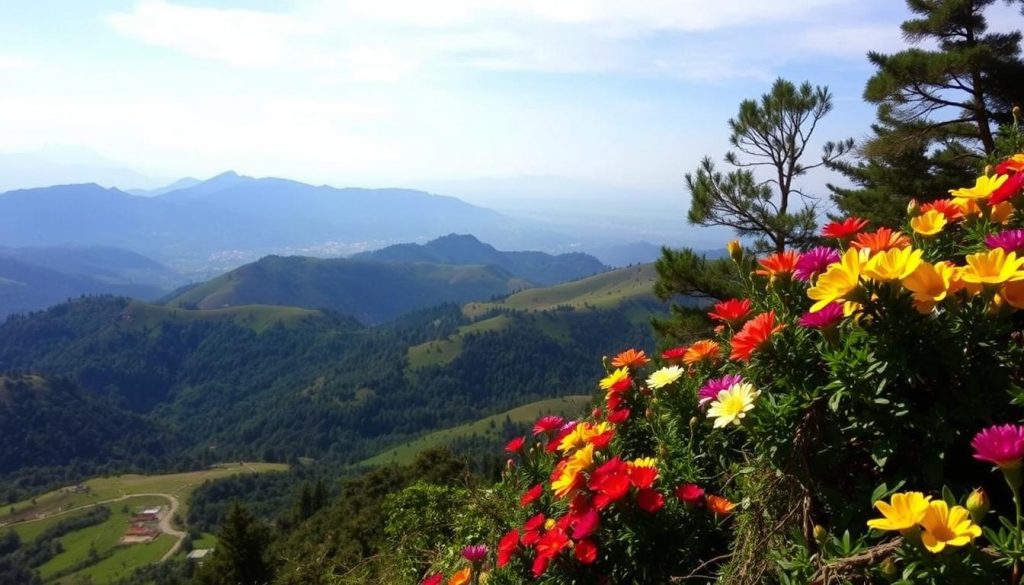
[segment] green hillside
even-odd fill
[[[498,302],[476,303],[468,303],[464,308],[465,315],[475,317],[496,309],[505,309],[531,311],[549,310],[564,306],[570,306],[577,309],[586,308],[604,309],[613,308],[625,301],[634,300],[655,300],[652,290],[657,277],[653,264],[645,264],[615,270],[579,280],[550,287],[522,290]]]
[[[195,321],[228,321],[258,333],[274,325],[282,325],[288,327],[297,327],[302,320],[314,319],[322,315],[321,311],[285,306],[263,305],[248,305],[235,307],[201,310],[190,310],[177,307],[156,305],[139,302],[132,302],[123,314],[123,324],[128,327],[141,328],[152,328],[165,323],[185,323]]]
[[[361,464],[371,466],[383,465],[389,463],[408,464],[420,453],[432,448],[450,445],[460,440],[475,438],[486,440],[501,441],[503,425],[508,424],[528,424],[545,415],[552,414],[568,417],[574,417],[582,414],[593,399],[588,395],[574,395],[564,397],[537,401],[469,423],[443,430],[434,432],[364,460]]]
[[[333,310],[353,317],[365,323],[376,323],[392,319],[407,312],[448,302],[460,303],[496,297],[528,287],[530,283],[499,267],[476,265],[451,265],[422,262],[408,263],[342,259],[269,256],[209,281],[181,291],[166,301],[167,306],[207,310],[248,305],[275,305]]]

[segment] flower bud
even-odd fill
[[[600,407],[593,409],[592,413],[592,418],[596,419],[600,419],[602,414],[602,411]]]
[[[739,262],[743,255],[743,251],[742,246],[739,241],[734,239],[727,242],[726,247],[729,255],[734,261]]]
[[[813,538],[819,543],[824,541],[828,534],[825,528],[821,524],[816,524],[813,528]]]
[[[887,557],[879,566],[879,570],[884,576],[889,577],[893,577],[897,575],[898,569],[895,563],[891,557]]]
[[[694,430],[698,427],[700,420],[695,416],[689,420],[689,425],[691,430]]]
[[[511,458],[509,458],[506,463],[506,467],[510,469],[515,467],[515,461]]]
[[[915,199],[911,199],[907,205],[907,212],[908,216],[913,217],[919,215],[918,211],[919,209],[919,202]]]
[[[648,407],[645,411],[645,417],[649,420],[653,418],[654,417],[654,413],[653,409],[649,408]]]
[[[1015,122],[1019,121],[1021,114],[1021,107],[1018,105],[1014,105],[1012,109],[1012,115],[1015,121]]]
[[[968,497],[966,503],[966,507],[970,513],[974,523],[980,524],[990,508],[990,501],[984,489],[980,488],[975,488]]]
[[[989,176],[993,173],[993,169],[992,165],[986,165],[983,173],[985,176]]]

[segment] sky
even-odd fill
[[[742,99],[761,95],[777,76],[829,86],[835,96],[835,110],[818,129],[821,140],[864,136],[874,113],[859,97],[872,70],[865,57],[867,50],[892,51],[904,46],[897,27],[907,14],[898,0],[378,0],[6,0],[0,10],[0,152],[29,152],[53,145],[86,149],[160,181],[188,175],[204,178],[228,169],[256,176],[280,176],[341,186],[403,186],[486,177],[555,176],[590,183],[656,190],[679,189],[682,178],[706,153],[718,159],[727,148],[727,121]],[[1004,12],[1020,24],[1016,8]]]

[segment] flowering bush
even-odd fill
[[[495,534],[491,549],[471,558],[449,583],[660,583],[678,581],[741,583],[1018,583],[1024,552],[1020,500],[1024,428],[1008,422],[1018,418],[1012,405],[1024,402],[1024,335],[1024,153],[1007,159],[968,187],[950,190],[950,197],[910,208],[904,229],[872,228],[866,221],[852,217],[823,227],[820,245],[803,252],[788,251],[757,259],[757,269],[744,277],[745,298],[722,300],[707,311],[716,333],[682,347],[665,348],[657,360],[631,349],[607,361],[597,409],[583,420],[539,419],[530,434],[509,442],[510,465],[497,491],[511,493],[515,510]],[[751,261],[739,244],[730,243],[730,255],[742,267]],[[1002,513],[989,512],[989,493]]]

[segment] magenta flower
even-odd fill
[[[801,255],[796,264],[794,275],[798,280],[805,281],[810,281],[814,274],[819,274],[824,273],[828,266],[840,260],[840,255],[838,251],[832,248],[821,246],[812,249]]]
[[[1024,426],[1009,424],[993,426],[983,430],[974,437],[971,444],[975,451],[974,458],[983,461],[988,461],[1004,469],[1012,469],[1020,466],[1021,460],[1024,455]]]
[[[698,391],[698,403],[703,406],[718,397],[719,392],[744,381],[742,377],[738,375],[728,375],[707,381]]]
[[[472,563],[477,563],[485,559],[489,551],[487,545],[480,544],[476,545],[470,545],[463,548],[462,553],[463,558]]]
[[[832,302],[817,312],[813,313],[806,313],[799,319],[799,325],[806,328],[821,329],[827,329],[837,324],[844,316],[844,309],[843,304],[836,302]]]
[[[1024,251],[1024,229],[1018,229],[1004,231],[998,234],[993,234],[986,237],[986,244],[990,249],[1001,248],[1007,253]]]

